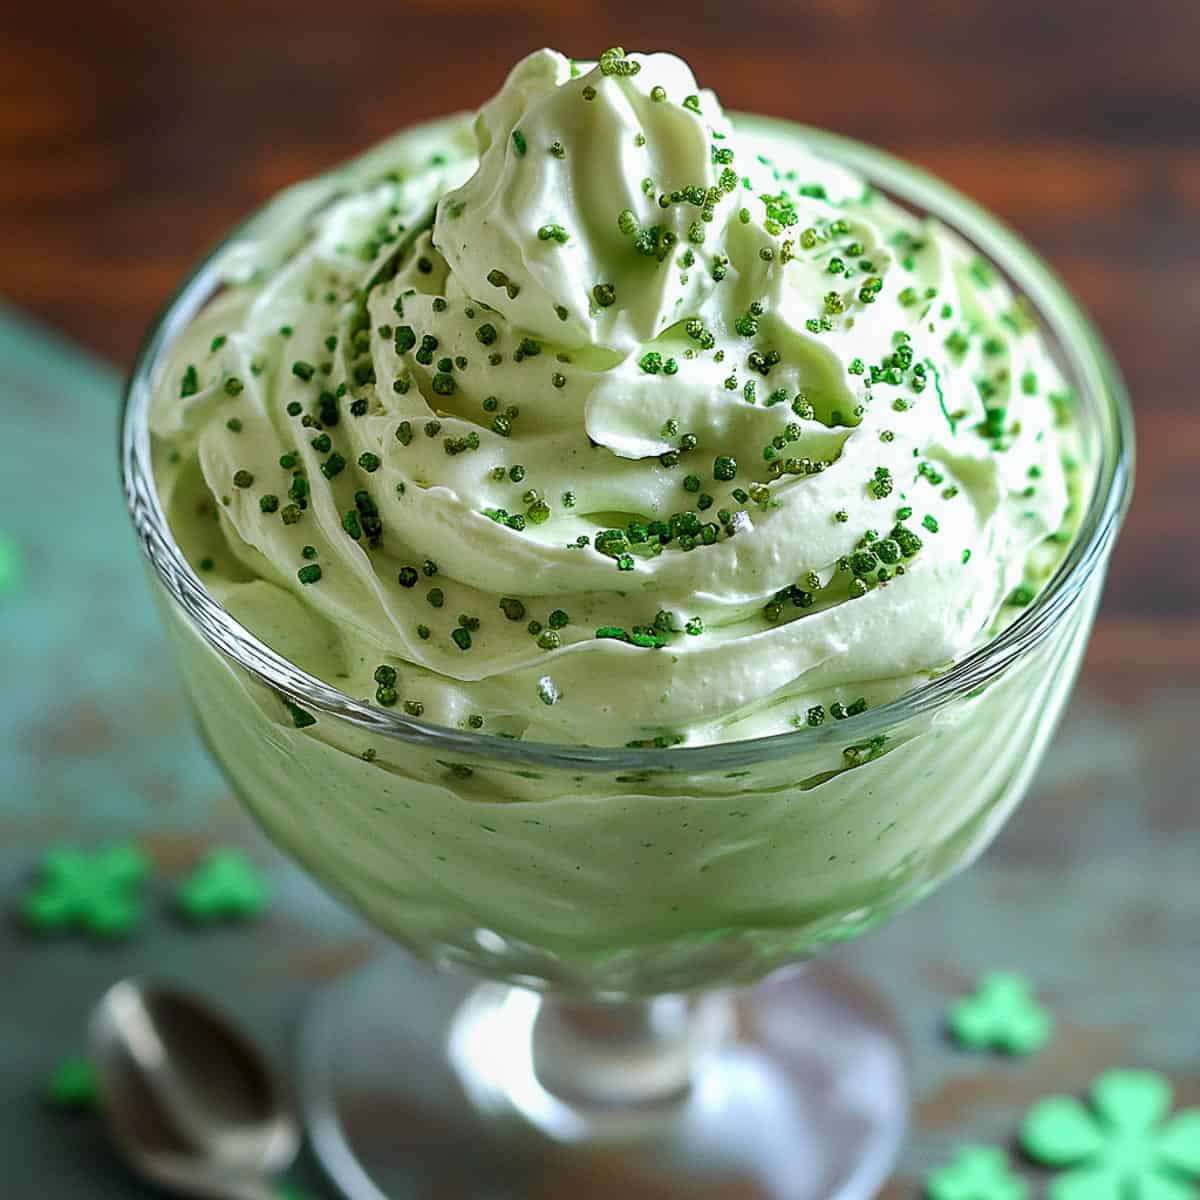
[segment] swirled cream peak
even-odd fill
[[[614,56],[586,73],[561,55],[545,49],[524,59],[513,71],[500,94],[483,107],[475,123],[480,163],[474,175],[440,202],[434,239],[463,290],[491,305],[516,327],[561,344],[602,348],[624,353],[660,334],[683,313],[695,311],[709,299],[716,285],[707,269],[683,272],[659,269],[674,247],[686,245],[705,205],[714,209],[724,197],[713,137],[728,138],[729,129],[711,92],[702,98],[688,65],[671,54]],[[726,204],[707,244],[695,247],[698,261],[706,266],[720,249],[731,206]],[[690,199],[661,206],[658,198],[683,192]],[[631,245],[641,236],[647,253],[632,256]],[[621,213],[629,214],[624,229],[617,222]]]
[[[750,120],[733,127],[677,57],[610,52],[588,65],[544,49],[523,60],[479,115],[401,134],[345,169],[281,199],[229,253],[247,279],[209,304],[174,348],[154,409],[160,483],[176,533],[222,603],[271,644],[342,688],[427,719],[511,736],[602,744],[712,741],[842,718],[901,692],[979,644],[1047,575],[1070,507],[1061,382],[1039,332],[997,274],[937,222],[918,220],[806,146],[801,131]]]

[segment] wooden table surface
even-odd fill
[[[1187,1097],[1200,1099],[1200,1040],[1193,1022],[1200,985],[1195,866],[1200,840],[1200,753],[1193,723],[1200,697],[1200,568],[1192,557],[1200,495],[1200,407],[1194,382],[1200,331],[1200,9],[1192,0],[1112,0],[732,1],[520,0],[360,0],[349,6],[298,0],[213,0],[181,7],[152,0],[95,0],[87,4],[9,6],[0,29],[0,295],[124,370],[153,314],[204,246],[278,187],[329,166],[401,125],[483,101],[522,52],[545,43],[585,57],[613,44],[679,50],[728,106],[794,118],[877,143],[940,174],[1009,221],[1040,250],[1088,307],[1112,345],[1135,397],[1140,479],[1075,703],[1033,796],[987,860],[958,884],[852,954],[896,992],[919,1052],[918,1131],[894,1196],[910,1196],[921,1170],[968,1136],[1001,1139],[1038,1088],[1076,1087],[1119,1054],[1171,1071]],[[162,783],[133,734],[101,722],[28,768],[27,790],[0,805],[0,883],[16,881],[46,838],[134,832],[169,870],[214,836],[249,837],[199,758],[189,758],[188,805],[153,807]],[[1068,1007],[1066,1042],[1028,1076],[950,1058],[931,1031],[941,1003],[990,961],[1039,971]],[[327,970],[362,933],[319,905],[298,875],[288,875],[291,959],[272,978],[296,988]],[[41,405],[33,360],[5,359],[5,381],[24,363],[26,390],[3,399],[9,430]],[[4,1018],[28,1030],[53,1009],[58,1035],[78,1012],[29,992]],[[43,1187],[28,1137],[25,1194],[68,1200],[78,1173]],[[77,774],[103,765],[105,787],[129,789],[128,808],[100,802]],[[260,1027],[280,1008],[265,977],[245,994]],[[50,657],[69,643],[90,664],[99,651],[63,621]],[[305,914],[313,915],[333,958],[305,957]],[[31,755],[48,735],[28,722],[10,755]],[[169,667],[154,664],[145,686],[158,704],[170,688]],[[209,943],[181,971],[202,978],[217,960]],[[157,735],[188,740],[183,713],[170,710]],[[96,665],[98,684],[134,678],[127,665]],[[35,973],[46,961],[13,940],[11,951]],[[115,1181],[86,1194],[120,1197],[138,1194]],[[82,973],[145,965],[136,953]],[[119,539],[120,506],[106,493],[106,519]],[[222,950],[250,978],[249,950]],[[1056,917],[1040,939],[1028,937],[1048,908]],[[0,488],[14,452],[13,438],[0,452]],[[154,638],[147,604],[138,637]],[[113,645],[130,636],[112,616]],[[111,406],[115,379],[96,384]],[[54,582],[68,598],[69,571]],[[20,1087],[0,1070],[0,1089]]]

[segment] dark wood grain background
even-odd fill
[[[1126,690],[1158,672],[1200,674],[1200,573],[1191,554],[1200,489],[1200,407],[1194,382],[1200,338],[1200,5],[1192,0],[916,0],[831,0],[798,4],[782,0],[378,0],[221,0],[167,5],[155,0],[12,5],[0,37],[0,292],[118,363],[128,365],[143,329],[190,261],[220,232],[278,187],[331,164],[403,124],[480,102],[496,88],[514,58],[543,43],[584,56],[610,45],[679,49],[729,106],[804,120],[884,145],[936,171],[1007,219],[1050,259],[1095,316],[1116,352],[1135,396],[1141,447],[1140,483],[1089,665],[1095,684]]]

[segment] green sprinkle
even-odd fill
[[[512,141],[516,154],[520,157],[524,157],[527,152],[527,145],[526,140],[522,132],[518,129],[512,130]]]
[[[196,394],[199,389],[198,375],[194,364],[188,364],[182,377],[180,388],[180,394],[181,398],[186,398]]]
[[[255,477],[248,471],[242,469],[234,473],[233,482],[234,486],[243,489],[252,486]]]
[[[52,1107],[63,1111],[84,1112],[94,1110],[98,1102],[98,1077],[94,1066],[88,1059],[70,1058],[60,1063],[52,1073],[45,1087],[45,1099]]]
[[[297,361],[292,364],[292,374],[297,377],[306,382],[310,381],[315,373],[316,369],[312,364],[304,361]]]
[[[305,585],[314,583],[320,580],[322,576],[322,567],[318,564],[313,563],[300,568],[297,573],[297,577],[300,582]]]
[[[519,621],[524,618],[526,610],[522,601],[514,597],[502,597],[499,602],[499,607],[508,620]]]
[[[876,468],[873,478],[867,485],[870,495],[877,500],[882,500],[892,493],[894,485],[890,470],[881,466]]]
[[[540,227],[537,232],[538,239],[542,241],[553,241],[559,244],[565,244],[569,239],[569,235],[565,228],[558,224],[548,224]]]
[[[606,76],[632,76],[638,74],[641,68],[640,64],[626,58],[624,50],[620,47],[616,47],[604,52],[599,61],[601,72]]]

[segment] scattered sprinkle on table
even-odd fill
[[[120,844],[89,854],[77,848],[63,847],[51,851],[44,857],[38,881],[26,896],[21,910],[26,926],[40,933],[64,932],[78,930],[106,939],[126,938],[139,927],[143,919],[142,886],[148,874],[147,860],[132,844]]]
[[[22,571],[21,558],[15,541],[0,532],[0,597],[15,591],[18,585]]]
[[[53,1071],[45,1084],[45,1099],[50,1106],[61,1111],[84,1112],[94,1110],[98,1102],[98,1089],[95,1069],[90,1061],[80,1056],[63,1060]]]
[[[1064,1171],[1048,1185],[1047,1200],[1194,1200],[1200,1193],[1192,1181],[1200,1181],[1200,1109],[1187,1109],[1169,1117],[1173,1096],[1171,1086],[1163,1076],[1149,1071],[1113,1070],[1098,1076],[1090,1090],[1090,1106],[1071,1096],[1051,1096],[1037,1102],[1022,1121],[1020,1145],[1035,1162]]]
[[[961,1148],[951,1162],[930,1172],[926,1182],[925,1194],[929,1200],[1026,1200],[1029,1194],[1029,1184],[1011,1171],[1008,1156],[1001,1148],[971,1145]]]
[[[261,915],[269,900],[269,890],[259,871],[240,850],[219,848],[212,851],[180,887],[177,896],[179,907],[188,919],[199,924],[225,920],[247,920]]]
[[[992,1049],[1015,1055],[1029,1055],[1045,1047],[1053,1030],[1053,1018],[1037,1001],[1027,980],[1015,973],[992,973],[983,977],[974,995],[960,999],[949,1009],[948,1024],[952,1035],[964,1047],[974,1050]]]

